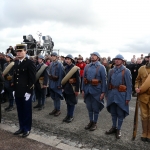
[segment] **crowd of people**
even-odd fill
[[[9,104],[5,110],[8,112],[14,110],[14,101],[16,102],[19,122],[19,130],[14,133],[15,135],[22,134],[22,138],[28,136],[30,133],[32,123],[32,102],[36,100],[37,104],[33,108],[42,111],[45,107],[45,103],[46,97],[50,96],[53,101],[54,109],[48,114],[57,117],[61,114],[61,100],[65,99],[67,107],[66,117],[62,120],[67,123],[73,122],[75,105],[78,103],[78,96],[81,92],[87,109],[89,117],[89,122],[84,129],[92,131],[96,130],[99,114],[104,107],[104,98],[107,98],[107,109],[112,117],[112,127],[106,133],[107,135],[115,133],[117,139],[120,139],[121,135],[121,129],[124,118],[129,115],[129,103],[132,96],[137,96],[136,94],[141,92],[140,86],[144,84],[150,72],[150,55],[145,57],[142,55],[137,60],[134,54],[131,62],[127,62],[121,54],[116,55],[113,59],[104,57],[102,58],[98,52],[92,52],[89,57],[84,60],[82,56],[74,57],[70,54],[66,56],[59,56],[55,51],[50,55],[46,55],[44,56],[40,54],[36,56],[31,56],[27,55],[27,49],[25,44],[17,44],[14,51],[10,46],[5,55],[1,53],[0,56],[0,69],[5,80],[4,84],[4,88],[1,93],[3,96],[2,103],[6,101],[5,98],[7,97]],[[141,93],[140,104],[143,132],[140,140],[150,142],[150,99],[149,94],[146,93],[149,87],[146,90],[143,97]],[[147,74],[140,74],[139,70],[144,67],[147,73]],[[144,95],[148,97],[145,104],[145,99]]]

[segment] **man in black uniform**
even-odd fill
[[[79,71],[78,69],[80,69],[76,66],[71,62],[75,61],[73,60],[73,56],[69,54],[70,55],[67,55],[65,59],[66,59],[66,63],[67,65],[65,66],[65,70],[66,74],[71,73],[73,69],[71,68],[75,67],[78,68],[75,72],[71,74],[71,78],[69,78],[67,82],[63,85],[63,90],[64,90],[63,94],[67,105],[67,115],[63,120],[63,122],[67,122],[68,123],[72,122],[73,118],[73,116],[76,103],[77,105],[79,91],[80,83],[80,76]]]
[[[25,137],[29,135],[30,133],[32,122],[32,95],[34,87],[36,70],[36,66],[35,66],[33,61],[29,60],[26,56],[27,49],[25,44],[17,44],[16,46],[16,50],[17,56],[19,60],[15,62],[14,69],[14,73],[12,83],[12,85],[14,89],[14,95],[17,107],[18,116],[20,129],[13,134],[16,135],[22,134],[22,137]]]

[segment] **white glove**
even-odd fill
[[[1,94],[4,93],[4,89],[3,91],[2,89]]]
[[[13,93],[13,97],[15,98],[15,91],[11,92]]]
[[[32,94],[27,93],[26,92],[24,96],[26,101],[28,101],[31,95]]]

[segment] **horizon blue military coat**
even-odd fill
[[[107,109],[109,113],[110,111],[110,106],[112,103],[116,103],[123,111],[124,109],[125,114],[124,118],[125,117],[128,115],[129,115],[129,105],[126,105],[126,100],[131,100],[132,88],[132,79],[130,70],[128,69],[123,65],[119,68],[115,67],[109,71],[108,78],[108,86],[110,83],[114,86],[118,86],[122,84],[122,72],[125,68],[124,78],[124,82],[127,88],[126,92],[119,92],[118,89],[112,89],[110,90],[108,89],[106,97],[107,97]]]
[[[62,63],[61,63],[58,61],[54,62],[52,62],[49,67],[49,75],[56,76],[58,76],[58,80],[57,81],[49,80],[49,88],[58,94],[59,94],[61,99],[63,99],[62,90],[63,89],[57,87],[61,87],[61,82],[63,78],[65,75],[64,67],[63,67]]]
[[[84,92],[84,101],[86,102],[87,97],[88,99],[88,94],[91,94],[94,100],[96,100],[100,103],[102,104],[100,109],[101,111],[104,107],[104,100],[100,100],[100,96],[101,94],[106,92],[107,86],[106,74],[106,70],[104,66],[98,61],[94,63],[91,63],[84,68],[84,73],[83,77],[88,79],[90,81],[93,79],[97,79],[102,82],[97,85],[97,86],[89,84],[84,84],[84,82],[82,82],[82,89]],[[98,66],[99,68],[96,75],[96,72]]]

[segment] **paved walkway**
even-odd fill
[[[28,138],[23,138],[20,136],[16,136],[9,132],[4,130],[0,129],[0,150],[60,150],[57,148],[55,148],[51,146],[44,144]]]
[[[129,105],[130,105],[130,115],[125,118],[122,128],[122,136],[120,140],[116,140],[115,136],[113,135],[108,135],[110,136],[105,135],[105,131],[111,128],[112,125],[111,120],[111,116],[107,111],[105,107],[101,112],[99,116],[98,123],[97,122],[98,128],[93,132],[91,132],[84,129],[85,125],[89,122],[87,110],[82,98],[79,95],[79,100],[75,110],[74,119],[72,123],[66,123],[62,122],[63,119],[66,115],[66,105],[65,101],[62,101],[61,108],[61,115],[57,117],[51,116],[50,117],[49,112],[53,110],[53,103],[52,99],[48,98],[46,100],[45,109],[41,110],[43,111],[38,111],[37,109],[33,109],[33,125],[32,132],[30,133],[35,133],[39,134],[37,131],[42,132],[50,137],[55,136],[55,141],[59,140],[60,141],[59,145],[58,142],[55,146],[66,144],[70,146],[74,146],[74,150],[75,148],[84,149],[90,149],[95,150],[93,149],[106,150],[132,150],[150,150],[150,143],[146,142],[142,142],[140,139],[141,135],[141,128],[140,113],[139,116],[138,129],[137,133],[137,137],[134,142],[133,140],[132,142],[133,123],[135,106],[136,98],[132,98],[132,99]],[[10,121],[10,123],[6,122],[6,124],[10,124],[10,126],[18,126],[18,119],[16,109],[10,112],[5,112],[4,109],[8,104],[6,103],[2,105],[2,115],[4,122],[6,121]],[[34,101],[33,106],[34,106],[38,103]],[[59,148],[64,149],[61,147],[56,147]],[[28,136],[31,137],[31,134]]]

